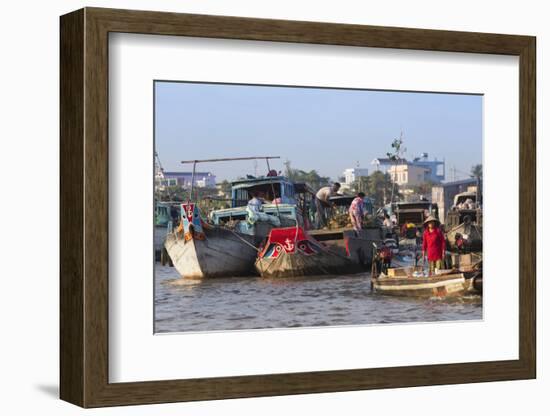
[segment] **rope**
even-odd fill
[[[220,253],[225,256],[232,256],[243,260],[247,260],[248,262],[248,258],[238,256],[233,253],[228,253],[212,247],[208,245],[208,249]]]
[[[241,237],[238,233],[230,229],[226,228],[223,228],[225,229],[232,233],[236,237],[243,242],[251,247],[258,252],[261,250],[249,242],[245,239]]]

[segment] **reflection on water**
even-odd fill
[[[209,331],[224,330],[331,326],[462,320],[482,320],[482,301],[480,296],[473,295],[454,299],[424,299],[392,297],[371,293],[369,274],[343,276],[329,278],[325,277],[281,280],[270,280],[251,277],[193,281],[181,279],[174,268],[164,267],[157,263],[155,267],[155,332]]]

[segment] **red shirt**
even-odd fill
[[[444,236],[442,232],[439,228],[435,228],[430,232],[427,227],[423,234],[422,250],[427,253],[428,259],[430,261],[441,260],[443,256],[443,252],[445,245],[445,240]]]

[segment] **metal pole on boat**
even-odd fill
[[[248,160],[265,159],[268,164],[269,169],[269,159],[280,159],[280,156],[258,156],[254,157],[247,157],[225,158],[208,159],[198,160],[186,160],[179,162],[183,164],[193,163],[193,170],[191,183],[190,198],[191,199],[194,188],[194,182],[196,167],[196,163],[216,162],[233,161]]]
[[[192,200],[192,198],[194,187],[194,183],[196,168],[197,160],[193,161],[193,166],[191,182],[191,186],[189,196],[189,200]]]
[[[280,159],[280,156],[256,156],[254,157],[246,157],[224,158],[209,159],[197,160],[186,160],[179,162],[183,164],[193,163],[193,169],[192,176],[190,193],[188,202],[192,198],[192,194],[194,189],[194,181],[196,169],[196,164],[199,163],[214,162],[235,161],[248,160],[265,159],[268,164],[269,169],[269,159]],[[279,208],[277,204],[277,209],[278,215],[280,218]]]
[[[186,160],[179,162],[183,164],[192,163],[196,164],[197,163],[213,162],[234,161],[246,160],[263,159],[280,159],[280,156],[258,156],[254,157],[247,157],[225,158],[210,159],[198,160]]]
[[[277,216],[278,214],[279,220],[281,218],[279,209],[279,205],[276,197],[275,190],[273,183],[272,181],[271,184],[273,195],[274,198],[277,211]],[[266,157],[266,161],[268,169],[268,175],[270,171],[271,172],[269,161],[269,157]]]

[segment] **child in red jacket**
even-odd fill
[[[439,221],[434,217],[430,215],[424,222],[425,230],[423,234],[422,251],[422,262],[427,256],[429,269],[429,276],[431,276],[435,269],[443,269],[443,261],[445,254],[445,238],[439,226]]]

